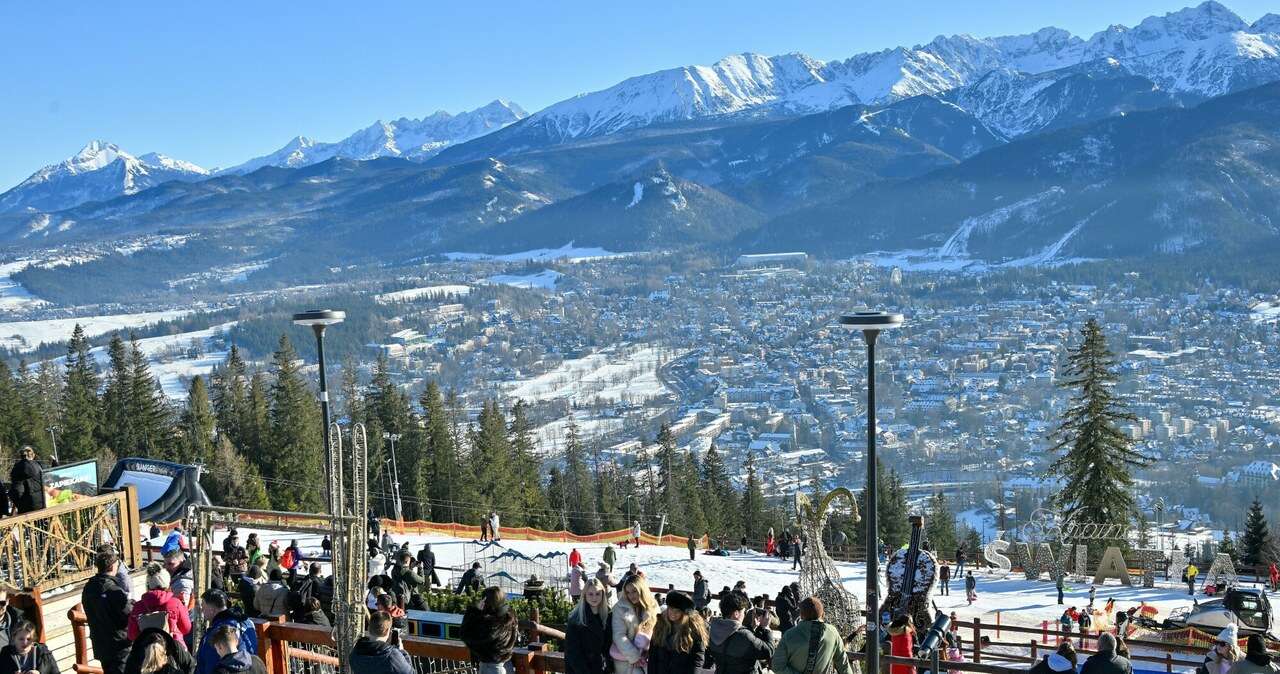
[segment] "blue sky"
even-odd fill
[[[564,0],[504,2],[239,2],[78,2],[17,0],[0,3],[0,192],[44,165],[64,159],[93,137],[111,141],[136,154],[157,151],[209,167],[230,165],[277,148],[298,134],[334,141],[376,120],[474,108],[498,97],[513,100],[531,111],[574,94],[606,87],[628,76],[691,63],[710,63],[729,53],[752,51],[768,54],[801,51],[822,59],[842,58],[862,51],[926,42],[938,34],[967,33],[982,36],[1027,32],[1050,24],[1086,36],[1113,23],[1129,24],[1194,3],[1190,0],[1017,0],[809,1],[800,3],[749,0],[620,2]],[[1249,22],[1276,8],[1275,0],[1229,0],[1225,3]]]

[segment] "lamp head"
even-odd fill
[[[293,323],[300,326],[308,326],[314,329],[322,329],[328,326],[340,323],[345,319],[345,312],[341,311],[324,309],[325,310],[311,310],[294,314],[292,320]]]
[[[841,315],[839,324],[846,329],[868,331],[877,331],[897,328],[903,325],[903,315],[899,313],[894,313],[882,311],[856,311]]]

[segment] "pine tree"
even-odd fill
[[[479,505],[498,512],[505,518],[511,518],[515,507],[520,503],[513,487],[517,480],[513,474],[512,455],[504,416],[496,401],[487,401],[483,406],[475,427],[470,434],[472,447],[471,462],[475,472],[477,489],[480,499]]]
[[[598,442],[592,450],[593,498],[597,506],[600,531],[613,531],[623,528],[625,520],[622,505],[623,499],[620,495],[621,486],[617,471],[613,464],[604,461]]]
[[[65,364],[65,383],[63,387],[61,434],[58,439],[60,456],[63,462],[68,463],[96,457],[98,453],[98,437],[101,427],[101,410],[98,396],[99,382],[97,367],[90,353],[90,346],[81,326],[77,323],[69,342]]]
[[[273,509],[311,513],[324,512],[327,508],[327,491],[324,478],[326,449],[323,445],[320,415],[314,396],[302,377],[294,349],[286,335],[282,335],[273,357],[272,372],[274,379],[270,392],[270,422],[269,439],[271,451],[265,452],[263,478],[270,486],[269,493]]]
[[[420,398],[420,404],[423,410],[425,426],[424,453],[427,459],[415,465],[412,479],[417,483],[416,488],[426,494],[431,506],[430,520],[437,522],[453,522],[458,521],[453,503],[455,496],[469,498],[470,475],[461,464],[450,430],[450,420],[438,385],[433,381],[428,383]]]
[[[30,445],[42,456],[51,456],[53,452],[53,442],[55,434],[61,441],[61,406],[63,386],[63,374],[52,361],[44,360],[33,370],[20,360],[18,367],[16,386],[21,403],[22,439],[16,446]]]
[[[1089,319],[1081,331],[1082,342],[1070,353],[1059,386],[1074,390],[1072,402],[1059,426],[1051,437],[1054,451],[1066,451],[1052,464],[1051,471],[1063,479],[1064,486],[1054,499],[1065,515],[1076,521],[1102,524],[1131,521],[1134,508],[1131,469],[1147,465],[1150,459],[1133,448],[1130,439],[1116,427],[1121,422],[1136,419],[1112,393],[1118,378],[1114,371],[1117,361],[1108,348],[1100,326],[1095,319]]]
[[[216,417],[216,427],[219,436],[228,438],[232,445],[242,448],[248,446],[249,434],[246,425],[250,423],[247,368],[236,345],[232,343],[226,362],[214,371],[211,384],[213,409]]]
[[[742,525],[741,533],[752,541],[763,540],[768,526],[766,522],[766,507],[762,490],[756,470],[754,453],[749,451],[743,468],[746,474],[745,483],[742,495],[740,509]]]
[[[1144,512],[1137,510],[1135,518],[1135,525],[1137,536],[1137,549],[1148,549],[1150,545],[1150,524]]]
[[[173,444],[171,414],[167,403],[157,381],[150,371],[148,360],[135,335],[131,335],[129,358],[130,379],[129,408],[136,431],[134,450],[143,456],[170,458]]]
[[[516,491],[519,498],[514,524],[521,524],[548,529],[559,528],[555,517],[549,508],[540,480],[541,467],[537,456],[533,438],[533,427],[527,416],[528,405],[522,400],[517,400],[511,410],[511,420],[508,427],[508,438],[511,451],[511,462]],[[579,503],[579,507],[588,507],[590,503]],[[579,494],[590,494],[588,490]]]
[[[1241,562],[1247,566],[1255,566],[1267,564],[1273,561],[1271,554],[1272,548],[1269,526],[1265,516],[1261,502],[1256,496],[1249,507],[1244,533],[1241,543]]]
[[[679,493],[680,511],[679,526],[672,525],[671,531],[676,534],[699,536],[708,529],[700,482],[700,468],[696,456],[691,452],[683,452],[677,474],[677,482]]]
[[[25,444],[25,418],[26,413],[19,388],[19,383],[6,362],[0,359],[0,447],[15,448]]]
[[[108,371],[105,378],[105,386],[102,397],[102,416],[101,441],[106,446],[133,456],[137,451],[138,443],[137,421],[130,406],[133,387],[133,371],[130,363],[128,350],[122,338],[118,334],[113,336],[107,348],[108,358]]]
[[[192,379],[189,389],[187,402],[180,419],[181,442],[175,458],[181,463],[210,465],[215,445],[215,435],[216,418],[211,406],[203,378],[197,375]]]
[[[657,436],[657,467],[659,472],[658,499],[661,512],[666,514],[674,529],[684,530],[686,513],[680,499],[679,480],[680,458],[677,454],[674,437],[669,424],[663,423]]]
[[[551,501],[552,505],[566,512],[570,531],[580,534],[586,534],[598,532],[601,526],[595,506],[594,485],[583,455],[584,451],[580,440],[577,426],[571,419],[567,431],[564,455],[564,473],[563,502]]]
[[[955,518],[952,512],[947,499],[941,492],[937,492],[929,500],[925,523],[925,536],[934,551],[946,551],[948,554],[957,547]]]
[[[905,489],[902,485],[901,480],[895,471],[888,469],[877,459],[877,505],[878,544],[888,546],[892,549],[897,549],[908,542],[910,533]],[[866,546],[865,517],[857,523],[855,529],[859,546]],[[866,513],[866,489],[856,494],[859,512]]]
[[[256,371],[249,381],[248,400],[244,417],[241,423],[242,445],[238,446],[243,454],[257,465],[260,473],[265,473],[265,467],[269,450],[271,428],[269,386],[263,373]]]
[[[1226,554],[1234,560],[1238,559],[1238,551],[1229,531],[1224,528],[1222,534],[1222,539],[1218,546],[1218,554]]]
[[[982,539],[981,534],[975,529],[967,525],[965,525],[962,539],[965,547],[969,552],[970,558],[977,558],[973,555],[978,555],[983,548]]]
[[[207,470],[202,479],[202,483],[211,500],[219,505],[250,509],[268,509],[270,504],[263,481],[256,467],[242,456],[230,443],[229,438],[221,437],[211,457]]]
[[[721,454],[713,444],[708,447],[701,465],[702,474],[700,480],[703,506],[707,521],[707,530],[719,537],[728,537],[732,539],[740,536],[738,519],[735,515],[738,501],[738,496],[731,483]]]

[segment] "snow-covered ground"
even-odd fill
[[[13,349],[33,350],[43,343],[64,341],[70,338],[76,324],[80,324],[86,336],[91,337],[118,330],[141,327],[181,317],[191,313],[190,309],[175,310],[101,316],[25,321],[0,322],[0,346]]]
[[[483,282],[496,285],[505,285],[520,288],[531,289],[554,290],[557,283],[563,274],[553,270],[544,270],[535,274],[517,275],[506,274],[490,276]]]
[[[624,257],[629,254],[611,252],[599,247],[577,247],[571,242],[564,246],[554,249],[543,248],[502,255],[492,255],[480,253],[452,252],[443,255],[448,259],[454,261],[503,261],[508,262],[547,261],[583,262],[619,257]]]
[[[377,295],[375,299],[381,303],[388,303],[409,301],[422,298],[428,298],[469,295],[471,288],[466,285],[433,285],[435,286],[420,287],[385,293]]]
[[[567,360],[551,371],[531,379],[507,383],[507,395],[531,402],[564,399],[575,405],[601,401],[641,402],[645,399],[665,393],[665,389],[657,377],[657,368],[672,357],[653,345],[624,350],[609,348],[582,358]]]
[[[0,310],[11,311],[31,308],[46,304],[47,302],[34,296],[25,288],[11,278],[13,274],[23,270],[33,262],[29,260],[18,261],[0,264]]]

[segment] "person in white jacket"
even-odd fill
[[[638,548],[640,544],[641,528],[640,522],[637,519],[633,524],[631,531],[632,538],[634,539],[634,545]]]
[[[660,608],[642,575],[630,579],[624,584],[617,604],[612,608],[611,619],[612,642],[608,653],[614,662],[614,674],[645,674],[648,661],[649,646]]]
[[[569,595],[575,604],[582,592],[583,586],[586,579],[586,574],[585,567],[580,563],[571,568],[568,578],[569,582]]]
[[[489,516],[491,533],[491,540],[496,541],[502,540],[499,531],[500,518],[496,511],[492,511]]]

